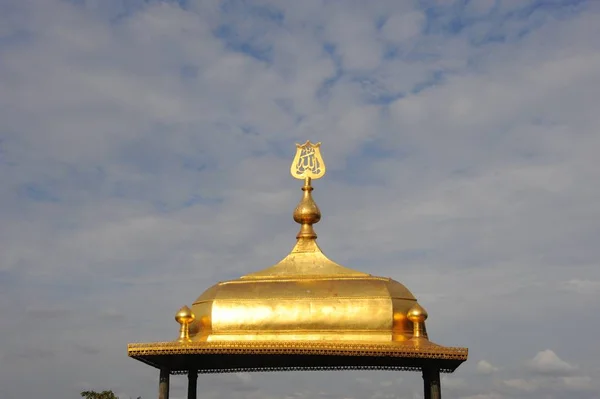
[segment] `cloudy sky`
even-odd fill
[[[0,385],[1,399],[76,398],[82,389],[112,389],[124,398],[156,398],[158,372],[126,357],[126,343],[175,339],[178,327],[172,317],[181,305],[191,304],[209,285],[275,264],[293,246],[297,229],[291,214],[301,194],[300,183],[288,174],[296,142],[321,141],[328,174],[316,183],[314,195],[324,216],[316,228],[322,248],[332,259],[347,266],[402,281],[429,311],[429,336],[439,344],[470,347],[470,360],[442,381],[444,398],[482,399],[599,398],[600,277],[600,2],[591,0],[253,1],[223,0],[0,0]],[[200,376],[200,399],[406,399],[422,396],[421,375],[395,372],[310,372]],[[185,398],[185,377],[172,378],[172,398]]]

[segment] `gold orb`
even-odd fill
[[[422,323],[427,319],[428,315],[425,309],[418,304],[416,304],[407,312],[407,317],[411,322],[416,323]]]
[[[189,324],[193,321],[194,321],[195,317],[190,308],[186,306],[183,306],[177,313],[175,316],[175,320],[180,324]]]

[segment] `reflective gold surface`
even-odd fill
[[[425,326],[427,314],[409,290],[400,283],[389,278],[378,277],[344,267],[328,259],[318,246],[313,225],[321,219],[321,212],[312,197],[312,179],[317,179],[325,175],[325,166],[320,153],[320,144],[307,143],[297,146],[297,152],[290,169],[293,176],[304,180],[303,195],[294,212],[294,220],[301,225],[296,244],[288,255],[275,265],[230,281],[221,282],[211,287],[196,299],[189,313],[183,307],[177,317],[181,327],[179,340],[172,343],[130,344],[129,348],[130,356],[154,354],[223,353],[230,351],[257,354],[264,350],[303,353],[315,350],[333,354],[341,352],[348,354],[372,351],[390,356],[420,357],[466,360],[467,349],[439,346],[429,341]]]
[[[205,324],[196,324],[191,331],[191,341],[224,342],[252,341],[257,342],[303,341],[403,342],[411,338],[415,329],[408,313],[410,309],[419,309],[416,300],[407,288],[392,279],[373,276],[341,266],[326,257],[317,244],[313,225],[320,220],[321,214],[312,197],[311,179],[322,177],[326,170],[317,144],[307,143],[297,146],[297,153],[291,168],[293,177],[304,178],[303,195],[294,212],[294,220],[301,225],[296,244],[289,255],[277,264],[267,269],[246,275],[237,280],[222,282],[212,287],[199,297],[193,304],[193,312]]]
[[[320,148],[321,142],[314,144],[307,140],[303,145],[297,144],[296,145],[297,150],[293,161],[290,168],[290,171],[293,177],[299,179],[304,180],[308,178],[313,179],[321,178],[325,174],[326,168],[320,152]]]
[[[443,347],[422,339],[413,339],[400,343],[394,342],[380,343],[334,342],[327,341],[323,342],[199,342],[184,343],[178,342],[134,343],[128,345],[128,355],[132,357],[148,355],[222,354],[294,354],[298,355],[307,354],[352,356],[380,356],[414,358],[449,360],[466,360],[468,353],[468,348],[450,347]]]
[[[392,341],[394,335],[412,336],[412,327],[406,317],[399,323],[394,324],[394,313],[405,314],[417,301],[404,286],[390,279],[370,276],[359,277],[339,275],[335,276],[329,275],[317,276],[315,272],[312,278],[295,279],[285,275],[273,276],[263,279],[255,278],[219,283],[197,299],[193,306],[193,313],[210,318],[210,325],[204,326],[207,330],[198,329],[192,340],[204,340],[211,341],[228,340],[276,341],[285,340],[325,340]]]
[[[423,308],[417,303],[407,312],[407,317],[413,324],[413,338],[427,338],[427,333],[425,327],[425,320],[427,319],[428,315],[424,308]]]
[[[190,341],[189,332],[189,325],[196,319],[190,308],[184,305],[176,314],[175,319],[180,325],[180,329],[179,340],[181,342],[185,342]]]

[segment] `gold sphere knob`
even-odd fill
[[[195,320],[195,317],[190,308],[186,306],[183,306],[177,313],[175,317],[175,320],[180,324],[185,325],[189,324]]]
[[[425,321],[428,316],[426,310],[417,303],[407,312],[407,317],[413,324],[413,338],[422,339],[427,339],[427,334],[425,325]]]
[[[298,224],[311,225],[315,224],[319,222],[321,217],[320,210],[311,198],[310,201],[303,201],[295,210],[293,216],[294,219]]]
[[[311,193],[313,189],[311,185],[311,180],[308,176],[305,180],[305,184],[302,188],[303,192],[303,196],[293,213],[294,220],[301,225],[300,231],[297,235],[297,239],[316,239],[317,237],[312,225],[320,221],[321,217],[320,211],[313,199]]]
[[[175,314],[175,319],[180,325],[179,342],[190,342],[190,335],[189,337],[190,329],[190,324],[195,320],[195,316],[189,307],[184,306]]]
[[[320,211],[313,199],[311,193],[313,191],[313,187],[310,184],[310,179],[306,178],[305,184],[302,188],[304,193],[302,199],[294,211],[293,217],[296,222],[300,224],[306,224],[310,225],[318,223],[320,221],[321,215]]]
[[[416,323],[423,323],[428,318],[428,314],[424,308],[422,307],[417,303],[408,311],[407,316],[407,317],[411,322]]]

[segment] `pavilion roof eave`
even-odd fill
[[[157,368],[168,368],[172,374],[184,373],[191,369],[196,369],[201,373],[255,371],[314,370],[332,370],[355,369],[419,370],[425,367],[434,366],[445,372],[453,372],[468,356],[468,349],[456,347],[443,347],[424,340],[411,340],[403,342],[381,343],[347,342],[259,342],[177,342],[134,343],[128,345],[128,356]]]

